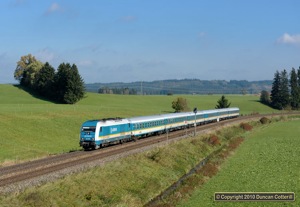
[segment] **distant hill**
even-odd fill
[[[138,94],[162,94],[160,95],[169,94],[259,94],[262,90],[271,91],[272,84],[271,80],[258,81],[234,80],[227,81],[223,80],[215,80],[207,81],[209,80],[189,79],[183,79],[181,80],[163,80],[147,82],[137,82],[125,83],[121,82],[109,83],[100,83],[86,84],[87,91],[92,92],[98,92],[100,88],[118,89],[122,89],[126,88],[136,90]]]

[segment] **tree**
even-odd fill
[[[280,74],[277,70],[274,75],[273,84],[272,82],[271,97],[271,103],[272,107],[279,109],[283,108],[281,107],[280,96]]]
[[[298,109],[299,107],[300,92],[298,82],[297,74],[295,69],[293,67],[292,70],[290,74],[290,82],[291,100],[290,98],[291,103],[291,107],[294,109]]]
[[[223,94],[222,96],[217,102],[217,104],[215,108],[218,109],[225,108],[229,108],[231,104],[232,103],[228,103],[228,101]]]
[[[54,98],[52,96],[54,92],[53,89],[55,73],[55,69],[47,62],[45,64],[37,74],[36,73],[35,79],[35,83],[34,87],[40,95],[50,98]]]
[[[172,107],[175,111],[176,112],[188,111],[189,109],[188,105],[187,100],[181,97],[179,97],[175,99],[172,103]]]
[[[56,97],[57,101],[64,103],[70,104],[74,104],[75,103],[84,97],[85,88],[84,87],[84,82],[78,71],[77,67],[74,63],[72,66],[68,63],[63,63],[59,65],[58,70],[55,76],[55,81]]]
[[[281,75],[280,89],[279,91],[281,100],[281,104],[283,109],[290,105],[290,100],[289,87],[289,83],[288,74],[286,70],[285,69],[281,72],[280,76]]]
[[[35,74],[42,68],[43,64],[30,54],[21,57],[20,61],[17,62],[17,66],[14,73],[14,78],[20,82],[20,85],[27,87],[33,88],[34,84]]]
[[[270,95],[268,91],[263,90],[262,92],[261,90],[260,101],[260,102],[264,104],[269,105],[271,101],[270,99]]]
[[[300,65],[299,68],[297,71],[297,81],[299,88],[300,86]]]
[[[299,97],[298,101],[299,105],[300,105],[300,66],[299,69],[297,71],[297,80],[299,92],[299,96],[298,99]]]

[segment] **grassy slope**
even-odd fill
[[[0,202],[3,206],[129,206],[127,207],[142,206],[177,180],[211,152],[219,148],[219,145],[211,145],[207,140],[208,136],[201,137],[197,137],[192,137],[160,146],[150,150],[108,163],[101,167],[97,167],[90,169],[85,172],[67,176],[54,182],[50,182],[38,187],[28,188],[26,191],[19,194],[11,194],[7,196],[0,196]],[[219,140],[222,144],[227,143],[229,134],[233,134],[237,136],[245,132],[238,126],[221,130],[218,134]]]
[[[172,112],[171,103],[177,96],[134,96],[112,95],[103,95],[92,93],[87,93],[87,97],[74,105],[66,105],[56,104],[36,98],[24,91],[11,85],[0,85],[0,131],[1,135],[0,140],[0,163],[34,158],[48,155],[54,153],[60,153],[75,149],[79,149],[78,143],[79,129],[81,125],[85,120],[109,117],[128,117]],[[259,97],[255,96],[250,96],[228,95],[227,98],[232,102],[232,106],[240,107],[241,113],[246,114],[257,112],[264,113],[269,113],[274,110],[257,102]],[[221,95],[193,96],[181,96],[188,100],[191,109],[196,106],[200,109],[212,109]]]
[[[256,133],[246,135],[246,141],[238,148],[236,152],[222,167],[219,173],[201,188],[195,191],[189,201],[183,201],[180,206],[242,206],[299,206],[300,202],[297,198],[295,202],[249,202],[245,203],[241,202],[214,202],[213,199],[214,192],[295,192],[296,197],[300,194],[300,166],[299,162],[300,152],[300,141],[299,137],[300,131],[299,125],[300,121],[279,122],[271,125]]]

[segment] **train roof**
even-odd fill
[[[148,121],[152,121],[157,120],[157,121],[165,119],[178,118],[182,117],[191,116],[195,115],[194,112],[179,112],[181,113],[176,113],[162,114],[156,115],[144,116],[128,118],[129,121],[133,123],[136,122]],[[238,108],[225,108],[223,109],[203,110],[197,112],[197,115],[201,115],[203,114],[220,112],[229,111],[235,111],[240,109]]]
[[[194,112],[181,112],[179,113],[175,113],[161,114],[155,115],[143,116],[127,118],[118,118],[120,117],[95,120],[91,120],[87,121],[82,125],[85,126],[95,126],[100,122],[104,125],[108,125],[125,124],[130,122],[132,123],[136,123],[150,121],[158,121],[166,119],[178,118],[182,117],[191,116],[195,116]],[[231,111],[235,111],[240,109],[236,107],[232,107],[234,108],[215,109],[209,110],[205,110],[197,111],[196,115],[209,114],[218,112]]]
[[[101,123],[101,125],[110,125],[125,124],[129,123],[128,120],[128,119],[117,117],[115,118],[110,118],[94,120],[90,120],[83,123],[83,126],[95,126],[99,123]]]
[[[135,122],[150,121],[157,120],[157,121],[166,119],[171,118],[185,117],[190,115],[190,112],[184,112],[182,113],[177,113],[161,114],[157,115],[143,116],[128,118],[129,121],[134,123]]]

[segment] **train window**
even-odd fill
[[[100,127],[100,132],[102,132],[102,127]]]
[[[87,132],[95,132],[96,128],[97,127],[84,127],[83,126],[82,131]]]

